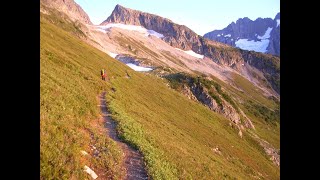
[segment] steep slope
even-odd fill
[[[122,168],[119,163],[123,159],[121,149],[110,139],[105,136],[104,122],[99,121],[99,110],[97,106],[98,103],[96,97],[101,90],[109,88],[100,80],[99,71],[102,67],[107,69],[110,76],[114,76],[122,74],[122,64],[78,39],[75,33],[77,30],[70,22],[58,17],[52,17],[55,13],[48,11],[51,15],[41,13],[40,22],[40,179],[87,179],[90,177],[82,170],[85,165],[94,168],[95,172],[103,179],[113,178],[117,179],[124,176]],[[57,18],[63,24],[64,30],[60,27],[53,24]],[[112,71],[108,68],[111,66],[118,67]],[[83,155],[83,151],[87,152],[87,155]]]
[[[206,106],[210,109],[221,114],[230,120],[238,127],[239,131],[240,137],[242,134],[241,130],[245,128],[255,128],[251,121],[243,112],[231,97],[222,89],[220,84],[214,81],[211,81],[205,78],[201,77],[196,78],[186,74],[179,73],[177,74],[171,74],[165,77],[170,81],[171,87],[181,92],[186,95],[190,99],[200,102]]]
[[[254,50],[252,51],[267,53],[280,56],[280,13],[278,13],[274,19],[268,18],[257,18],[254,22],[247,17],[238,19],[235,23],[233,22],[225,28],[221,30],[215,30],[207,33],[203,36],[206,38],[228,44],[234,47],[238,47],[245,50]]]
[[[241,140],[238,135],[238,131],[229,125],[229,120],[205,107],[191,100],[166,86],[166,81],[153,75],[136,72],[125,65],[78,39],[74,33],[79,31],[71,24],[64,21],[64,30],[54,23],[52,15],[41,14],[40,25],[41,36],[40,46],[40,94],[41,142],[40,147],[41,179],[82,179],[87,178],[82,166],[87,162],[102,172],[97,174],[102,177],[105,172],[108,176],[104,179],[112,178],[117,179],[122,177],[120,164],[122,154],[112,141],[105,136],[104,131],[98,131],[104,125],[94,120],[98,114],[98,110],[96,96],[103,90],[107,90],[108,105],[112,113],[113,118],[118,121],[118,130],[120,137],[141,151],[145,158],[150,176],[154,179],[184,179],[201,177],[205,179],[213,178],[218,179],[226,178],[253,179],[257,178],[274,179],[279,179],[279,168],[275,166],[263,150],[249,134],[244,133]],[[100,68],[106,68],[110,82],[100,81],[99,72]],[[93,156],[94,152],[89,151],[93,144],[100,151],[100,156]],[[83,157],[79,152],[83,149],[93,155],[90,157]]]
[[[183,94],[193,101],[199,102],[208,107],[209,109],[219,113],[231,120],[230,125],[237,127],[239,136],[242,137],[242,132],[247,132],[258,141],[265,150],[266,153],[271,156],[275,164],[280,164],[280,156],[278,153],[280,147],[279,140],[280,115],[279,102],[275,99],[267,99],[250,83],[239,75],[235,75],[235,86],[231,86],[214,77],[209,78],[207,77],[197,77],[184,73],[178,73],[176,74],[171,74],[164,77],[169,80],[170,86],[174,89]],[[258,137],[264,137],[261,139]]]
[[[270,42],[268,47],[267,50],[268,53],[273,54],[280,56],[280,13],[279,13],[275,16],[274,20],[276,24],[272,31],[271,30],[270,38]]]
[[[69,18],[74,21],[80,21],[81,23],[88,24],[92,24],[89,17],[79,5],[72,0],[40,0],[41,4],[42,5],[58,10],[68,15]],[[47,11],[43,10],[44,13]]]
[[[280,58],[276,57],[272,57],[259,53],[251,52],[237,49],[230,46],[201,37],[185,26],[176,24],[169,20],[156,15],[126,8],[120,5],[117,5],[110,16],[100,25],[103,26],[114,23],[119,23],[129,25],[141,26],[149,30],[152,30],[162,34],[161,39],[173,47],[188,51],[193,51],[193,52],[201,55],[220,65],[227,66],[232,68],[244,76],[249,79],[255,79],[252,74],[259,74],[256,82],[258,82],[262,79],[267,79],[267,81],[278,94],[280,89],[280,88],[277,82],[279,82],[280,73],[275,69],[268,71],[264,70],[280,66]],[[241,66],[246,62],[250,62],[253,60],[257,60],[267,65],[266,67],[260,65],[256,67],[257,63],[248,64],[262,73],[256,73],[252,68],[245,66]],[[272,71],[273,73],[268,73]]]
[[[208,41],[222,52],[220,56],[227,60],[231,58],[230,54],[234,56],[240,56],[242,51],[246,63],[233,65],[232,68],[222,65],[216,63],[211,59],[199,54],[194,53],[192,50],[186,51],[173,47],[163,41],[164,35],[153,30],[146,29],[142,26],[108,23],[107,25],[99,26],[95,26],[89,25],[85,26],[81,26],[81,33],[85,32],[90,38],[82,38],[88,43],[137,70],[145,69],[152,70],[151,73],[155,75],[164,77],[173,73],[184,72],[199,76],[206,76],[210,79],[217,78],[222,81],[218,84],[224,83],[228,84],[242,93],[246,93],[247,97],[238,98],[231,94],[232,99],[237,103],[242,103],[243,99],[247,99],[251,96],[258,99],[261,106],[275,109],[269,106],[269,99],[278,98],[276,93],[273,92],[271,86],[275,89],[279,89],[279,82],[280,64],[274,56],[258,53],[239,50],[230,47],[221,43],[216,43],[212,41]],[[201,87],[193,86],[195,90],[200,89],[205,99],[201,98],[202,100],[211,102],[211,106],[204,102],[206,106],[228,118],[233,122],[239,123],[239,117],[245,118],[248,112],[236,111],[227,103],[222,103],[222,107],[215,108],[215,102],[207,91],[205,87]],[[270,132],[264,131],[266,133],[258,134],[271,141],[276,148],[279,141],[277,132],[271,136],[276,138],[269,138]],[[255,125],[248,125],[248,123],[244,123],[245,127],[250,127]],[[267,79],[275,83],[269,84]],[[242,83],[235,83],[240,79]],[[250,65],[255,65],[259,70]],[[258,123],[264,120],[260,118]],[[226,50],[231,54],[225,53]],[[186,89],[187,92],[192,89]],[[129,11],[137,12],[129,9]],[[59,21],[56,21],[60,25]]]

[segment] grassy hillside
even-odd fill
[[[280,102],[273,98],[268,98],[264,96],[262,91],[254,86],[251,82],[237,74],[233,74],[233,82],[236,87],[242,90],[242,92],[216,78],[212,76],[211,78],[217,83],[226,91],[229,93],[236,103],[254,123],[256,129],[255,133],[260,137],[266,140],[279,150],[280,146]]]
[[[119,164],[123,160],[121,149],[104,133],[103,124],[97,120],[99,112],[97,96],[101,91],[106,90],[108,103],[114,119],[118,122],[118,130],[122,138],[136,148],[140,150],[145,157],[149,174],[155,179],[253,179],[258,176],[267,179],[279,179],[279,168],[273,165],[260,146],[251,138],[245,134],[241,140],[237,134],[237,131],[228,125],[228,120],[205,107],[189,100],[179,93],[167,87],[162,79],[146,74],[135,72],[123,64],[111,58],[104,53],[82,42],[67,29],[63,30],[49,21],[50,17],[42,15],[40,23],[41,34],[40,43],[40,121],[41,134],[40,145],[40,175],[41,179],[85,179],[87,175],[82,170],[84,163],[116,179],[122,178],[123,173]],[[90,144],[96,146],[101,152],[101,158],[85,157],[80,154],[80,150],[90,151]],[[101,68],[105,68],[110,79],[109,83],[100,80],[99,72]],[[127,78],[126,73],[127,71],[131,78]]]
[[[206,77],[200,75],[198,76],[192,75],[185,73],[178,73],[176,74],[171,74],[167,76],[164,76],[168,81],[171,87],[179,92],[182,92],[183,84],[191,86],[193,82],[197,82],[198,78],[202,85],[208,89],[209,95],[216,100],[219,105],[221,104],[221,99],[222,98],[228,102],[236,109],[239,114],[239,107],[247,114],[249,118],[253,121],[257,131],[253,131],[261,137],[271,143],[275,148],[280,149],[280,116],[279,101],[272,98],[268,98],[264,96],[262,91],[254,86],[251,82],[237,74],[233,74],[234,80],[234,85],[243,91],[240,91],[214,77],[210,77],[211,81]],[[217,91],[211,91],[213,86]],[[220,94],[221,98],[219,98],[218,94]]]
[[[110,76],[119,76],[124,73],[119,69],[124,69],[123,65],[103,53],[80,41],[73,35],[74,31],[67,32],[51,24],[52,21],[48,21],[48,17],[42,14],[40,22],[40,138],[40,179],[83,179],[87,176],[83,171],[84,164],[90,167],[96,167],[98,171],[105,173],[109,176],[116,178],[123,176],[119,163],[122,159],[122,153],[120,148],[116,146],[114,142],[107,138],[102,122],[98,121],[99,109],[97,106],[98,102],[96,98],[100,91],[108,88],[107,84],[99,79],[100,68],[106,68]],[[95,158],[81,155],[80,151],[83,150],[92,154],[91,145],[95,146],[100,152],[100,158]],[[71,27],[67,22],[62,22]]]
[[[270,143],[276,148],[279,149],[280,147],[280,102],[273,98],[268,98],[264,96],[262,91],[256,88],[251,82],[237,74],[233,74],[234,82],[235,85],[243,90],[243,93],[237,90],[228,85],[224,84],[220,82],[233,96],[241,99],[241,103],[238,103],[239,106],[252,121],[254,124],[256,129],[255,133],[256,133],[262,138],[266,140]]]
[[[109,92],[108,98],[110,106],[115,118],[119,123],[120,127],[119,129],[124,139],[138,147],[146,157],[150,173],[157,179],[181,179],[198,178],[209,179],[213,177],[217,179],[226,178],[232,178],[249,179],[258,176],[258,172],[271,179],[277,179],[279,171],[268,159],[264,154],[263,150],[249,137],[245,135],[243,139],[240,139],[236,131],[228,125],[228,120],[197,103],[191,101],[177,92],[166,87],[161,80],[150,76],[132,73],[132,79],[119,78],[112,81],[116,92]],[[221,155],[212,150],[217,147],[221,150]]]

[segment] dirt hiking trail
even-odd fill
[[[103,119],[104,119],[105,124],[109,137],[113,139],[122,149],[125,154],[125,156],[123,164],[126,170],[126,177],[123,179],[130,180],[144,180],[149,179],[148,175],[146,171],[144,162],[141,153],[131,147],[120,140],[117,135],[116,128],[116,121],[112,120],[110,112],[107,109],[105,96],[106,92],[102,92],[99,96],[101,114]]]

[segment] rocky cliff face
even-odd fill
[[[241,56],[242,54],[242,58],[245,60],[244,62],[258,69],[263,73],[265,77],[270,83],[273,89],[278,93],[280,93],[280,62],[278,58],[274,56],[270,55],[265,55],[261,58],[262,54],[251,51],[242,51]]]
[[[270,43],[267,49],[268,50],[267,52],[271,54],[279,55],[280,57],[280,13],[278,13],[274,19],[274,28],[271,32],[270,39]]]
[[[213,40],[217,41],[236,47],[247,50],[253,50],[259,52],[267,53],[280,56],[280,13],[278,13],[274,19],[268,18],[259,18],[253,21],[246,17],[238,19],[235,23],[233,22],[225,28],[221,30],[215,30],[205,34],[204,37]]]
[[[193,83],[190,88],[193,94],[197,99],[200,102],[206,106],[211,110],[217,112],[221,114],[232,121],[234,123],[238,125],[240,122],[240,117],[238,113],[236,111],[230,104],[223,100],[222,101],[220,105],[217,102],[217,101],[210,96],[208,90],[204,87],[199,84]]]
[[[234,123],[234,124],[239,130],[241,133],[241,129],[248,128],[255,128],[251,121],[238,106],[237,110],[236,111],[235,107],[225,100],[214,87],[208,88],[200,82],[196,82],[195,79],[186,77],[187,76],[177,76],[175,77],[179,79],[178,81],[183,84],[180,86],[182,87],[179,91],[190,99],[199,102],[205,106],[207,106],[209,109],[222,115]]]
[[[92,24],[89,17],[81,7],[76,3],[72,0],[40,0],[41,4],[51,8],[53,8],[66,14],[73,20],[76,21],[80,21],[81,23],[88,24]]]

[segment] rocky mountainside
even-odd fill
[[[245,61],[251,66],[261,71],[274,90],[279,93],[280,88],[279,84],[280,72],[280,58],[266,55],[261,53],[251,52],[244,50],[233,48],[233,47],[216,41],[212,41],[197,34],[187,27],[183,25],[176,24],[170,20],[159,16],[127,8],[117,4],[116,7],[108,18],[99,25],[104,26],[111,23],[118,23],[130,25],[141,26],[147,29],[163,34],[162,40],[169,44],[171,46],[184,50],[191,50],[194,52],[202,55],[221,65],[228,66],[240,72]],[[262,26],[259,31],[260,36],[265,30]],[[273,49],[277,49],[274,45]],[[269,23],[272,23],[271,18]],[[266,23],[265,27],[269,26]],[[249,19],[244,21],[250,21]],[[276,36],[274,39],[278,39]]]
[[[280,56],[280,13],[278,13],[274,19],[268,18],[259,18],[253,21],[246,17],[238,19],[235,24],[234,21],[225,28],[221,30],[215,30],[207,33],[203,36],[206,38],[217,41],[236,47],[247,50],[253,50],[257,52],[267,53]]]
[[[168,19],[152,14],[147,13],[127,8],[117,4],[111,15],[103,22],[99,25],[106,25],[110,23],[118,23],[132,25],[141,26],[147,29],[155,31],[164,35],[163,40],[172,46],[184,50],[191,50],[196,53],[204,55],[208,57],[221,64],[231,65],[235,63],[238,59],[232,59],[223,60],[220,56],[219,50],[214,48],[219,47],[225,46],[221,43],[209,41],[198,35],[186,26],[177,24]],[[217,47],[213,47],[213,45]]]
[[[92,24],[89,17],[81,7],[76,3],[72,0],[40,0],[41,4],[51,8],[55,9],[68,15],[69,17],[70,18],[75,21],[80,21],[81,23],[88,24]]]
[[[200,54],[204,54],[202,47],[202,41],[197,34],[187,27],[182,25],[175,24],[171,20],[155,15],[135,10],[124,7],[120,5],[116,5],[116,6],[112,13],[105,21],[100,24],[105,25],[109,23],[118,23],[127,24],[145,27],[147,29],[153,30],[164,35],[163,40],[170,44],[171,46],[185,50],[189,50],[191,49],[195,52]]]
[[[175,88],[176,90],[180,89],[181,92],[190,99],[201,103],[206,106],[211,110],[220,114],[221,114],[235,124],[239,130],[239,135],[242,135],[241,129],[248,128],[255,128],[251,121],[235,103],[224,91],[218,83],[214,83],[213,81],[209,81],[205,79],[198,77],[198,79],[180,73],[178,74],[172,74],[165,77],[170,83],[174,83],[174,81],[179,82],[181,88]]]

